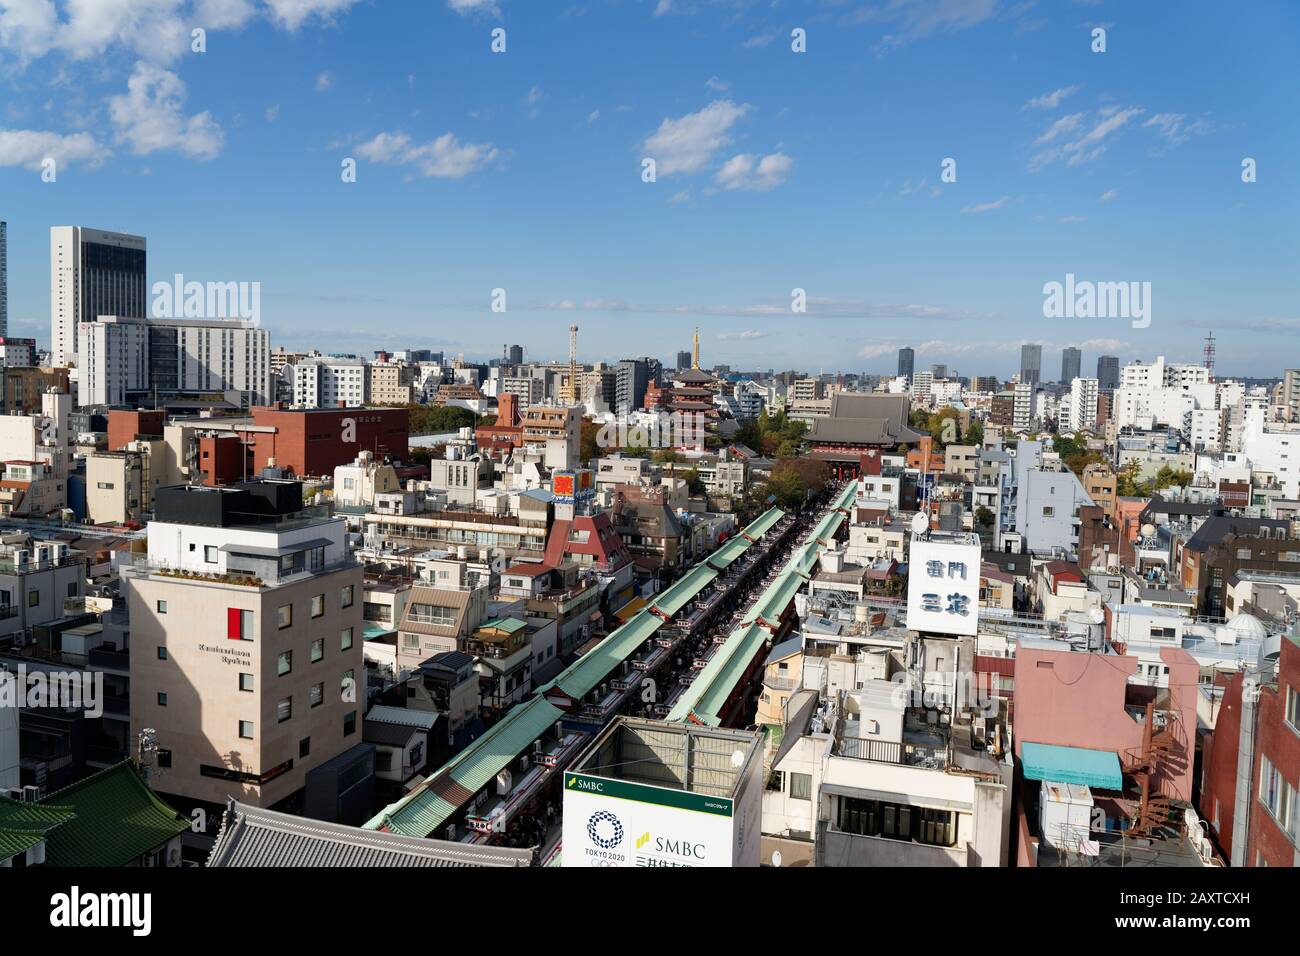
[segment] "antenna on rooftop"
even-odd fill
[[[1214,383],[1214,369],[1216,349],[1213,333],[1211,332],[1206,338],[1203,352],[1204,358],[1204,367],[1209,371],[1209,382]]]

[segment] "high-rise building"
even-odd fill
[[[307,408],[359,407],[366,404],[370,396],[370,365],[363,360],[334,357],[321,357],[302,360],[294,366],[293,404]]]
[[[76,364],[78,331],[81,324],[96,321],[101,314],[141,319],[149,315],[146,273],[146,239],[142,237],[74,226],[51,227],[51,362],[54,366]]]
[[[946,380],[948,377],[948,369],[946,364],[932,364],[931,369],[932,378],[935,380]]]
[[[1098,358],[1097,367],[1098,390],[1105,392],[1113,392],[1119,385],[1120,377],[1118,357],[1104,355]]]
[[[95,320],[81,323],[77,334],[81,345],[78,405],[119,405],[187,394],[240,393],[239,404],[248,406],[265,404],[272,400],[268,332],[245,319],[151,319],[102,315]]]
[[[692,367],[692,353],[688,350],[677,351],[676,362],[676,366],[677,370],[684,370]]]
[[[644,359],[627,359],[619,362],[617,369],[616,392],[616,411],[621,414],[626,414],[641,408],[650,379],[649,370]]]
[[[1081,351],[1075,347],[1065,347],[1062,352],[1062,367],[1060,384],[1068,386],[1081,375]]]
[[[156,728],[161,790],[197,801],[220,804],[235,787],[243,802],[267,808],[303,791],[308,772],[360,746],[365,692],[363,568],[349,556],[345,523],[340,516],[304,514],[300,483],[257,481],[239,487],[169,486],[156,490],[146,556],[120,572],[131,620],[131,740],[147,728]]]
[[[1022,344],[1019,382],[1037,386],[1041,381],[1041,367],[1042,345]]]
[[[910,381],[914,371],[914,350],[909,347],[899,348],[898,355],[898,375],[907,377]]]
[[[1096,431],[1098,426],[1098,384],[1096,379],[1076,377],[1071,383],[1071,392],[1069,426],[1072,431]]]
[[[7,222],[0,220],[0,338],[7,336],[8,313],[7,294]]]
[[[515,366],[523,364],[524,356],[524,350],[522,346],[517,344],[509,346],[507,354],[509,364]]]

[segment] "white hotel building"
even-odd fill
[[[268,332],[243,319],[153,319],[101,316],[96,321],[80,323],[78,332],[79,378],[79,405],[124,405],[155,394],[202,393],[239,393],[237,400],[241,405],[267,404],[272,400]]]

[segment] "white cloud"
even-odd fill
[[[343,13],[350,9],[358,0],[265,0],[270,18],[278,25],[290,31],[295,31],[310,19],[318,19],[326,23],[332,22],[337,14]]]
[[[658,17],[670,13],[673,9],[672,0],[658,0],[653,16]]]
[[[218,156],[224,143],[224,132],[207,111],[186,117],[181,111],[186,97],[186,87],[176,74],[139,60],[128,80],[128,93],[108,98],[109,116],[115,128],[117,141],[128,143],[134,155],[146,155],[160,151],[173,150],[196,159],[208,160]]]
[[[1094,160],[1104,153],[1108,145],[1107,140],[1117,133],[1133,119],[1146,111],[1140,107],[1119,108],[1112,105],[1098,110],[1099,119],[1086,133],[1039,152],[1030,159],[1029,167],[1032,172],[1063,159],[1070,167]],[[1051,143],[1081,128],[1085,113],[1077,113],[1059,119],[1033,143],[1037,146]]]
[[[1153,116],[1143,124],[1144,128],[1157,128],[1170,145],[1181,145],[1194,135],[1204,135],[1210,132],[1212,128],[1211,124],[1202,118],[1188,122],[1186,114],[1161,113]]]
[[[1118,196],[1118,189],[1109,189],[1098,198],[1098,202],[1105,203],[1115,200]]]
[[[663,176],[681,173],[690,174],[698,172],[710,164],[716,152],[731,142],[728,130],[752,108],[747,104],[736,104],[729,100],[717,100],[697,112],[674,119],[664,119],[657,130],[644,141],[644,155],[655,159],[657,175]]]
[[[1071,95],[1081,88],[1077,85],[1059,88],[1049,93],[1033,98],[1026,103],[1024,108],[1031,109],[1055,109],[1063,99]]]
[[[725,190],[740,189],[754,191],[766,191],[780,185],[787,179],[794,164],[792,158],[782,153],[773,153],[756,160],[752,154],[738,154],[726,162],[715,176],[715,181]]]
[[[1060,217],[1059,222],[1065,224],[1077,223],[1086,221],[1087,217],[1075,215]]]
[[[736,332],[727,332],[719,333],[717,337],[721,340],[751,340],[766,337],[767,333],[754,329],[747,329],[747,330]]]
[[[1004,195],[997,200],[963,207],[962,212],[967,213],[979,214],[1004,208],[1011,198]]]
[[[217,0],[63,0],[0,0],[0,47],[12,50],[23,64],[57,51],[80,61],[99,57],[111,50],[123,50],[149,62],[169,64],[190,51],[191,30],[199,26],[208,31],[240,29],[261,15],[284,30],[294,31],[312,19],[327,23],[353,6],[358,0]]]
[[[89,133],[84,132],[68,135],[48,131],[0,129],[0,167],[11,166],[40,170],[42,161],[48,158],[55,159],[58,171],[75,162],[85,162],[92,167],[97,166],[108,153]]]
[[[315,86],[315,91],[318,93],[329,90],[333,85],[333,79],[332,74],[328,71],[323,71],[316,77]]]
[[[594,123],[600,118],[600,110],[596,109],[589,113],[587,120],[588,126]]]
[[[385,132],[358,146],[355,152],[364,159],[388,165],[413,165],[423,177],[459,179],[484,167],[497,158],[498,150],[491,144],[477,144],[460,142],[450,131],[425,144],[415,144],[407,134]]]
[[[741,46],[745,49],[755,49],[767,47],[776,39],[777,33],[769,33],[767,34],[755,35],[745,40]]]
[[[540,110],[537,105],[543,97],[543,92],[539,86],[532,86],[525,99],[525,103],[529,108],[529,118],[534,119],[540,114]]]
[[[725,81],[716,76],[711,76],[705,83],[706,87],[711,90],[718,93],[725,93],[730,90],[731,84],[729,81]]]
[[[276,104],[267,108],[265,112],[265,117],[268,122],[274,122],[279,119],[280,111],[280,104]]]
[[[453,11],[462,15],[466,15],[484,13],[499,17],[501,12],[495,0],[447,0],[448,7]]]

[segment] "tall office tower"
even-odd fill
[[[309,772],[345,754],[362,754],[362,713],[367,698],[363,655],[363,572],[350,555],[342,516],[304,515],[300,483],[255,481],[235,487],[169,486],[156,489],[145,558],[122,569],[121,580],[131,619],[131,740],[147,728],[155,728],[160,759],[167,752],[166,770],[155,783],[162,792],[218,805],[234,790],[245,803],[266,808],[302,792]]]
[[[523,365],[524,350],[522,346],[517,344],[509,346],[508,353],[508,363],[514,366]]]
[[[1033,385],[1039,384],[1041,380],[1041,367],[1042,345],[1022,345],[1021,353],[1020,374],[1020,382]]]
[[[1099,392],[1111,392],[1118,388],[1120,380],[1118,357],[1106,355],[1099,357],[1097,365],[1097,375]]]
[[[676,362],[676,366],[677,370],[689,369],[692,365],[692,353],[688,350],[677,351]]]
[[[1076,378],[1080,377],[1081,367],[1081,351],[1074,347],[1065,347],[1062,352],[1062,369],[1060,383],[1069,386]]]
[[[7,298],[7,225],[6,221],[0,221],[0,338],[7,336],[8,313]]]
[[[96,321],[101,314],[130,318],[143,318],[149,315],[146,273],[146,241],[143,237],[72,226],[51,227],[51,363],[56,366],[76,364],[77,336],[80,323]]]
[[[898,376],[904,376],[911,380],[914,370],[914,350],[909,347],[899,348],[898,355]]]
[[[946,364],[933,364],[931,367],[931,373],[934,380],[946,380],[948,377],[948,369]]]

